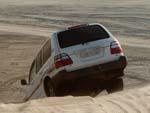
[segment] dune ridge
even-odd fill
[[[86,96],[84,97],[75,97],[69,96],[65,97],[43,98],[45,99],[32,100],[25,103],[19,104],[0,104],[0,113],[21,113],[19,112],[26,113],[93,113],[91,112],[96,113],[149,113],[150,111],[150,86],[148,85],[141,88],[132,90],[128,90],[121,92],[116,93],[105,96],[102,96],[94,98]]]

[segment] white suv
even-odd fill
[[[40,89],[40,91],[36,91],[34,90],[35,93],[44,91],[46,96],[59,96],[61,92],[60,93],[59,87],[64,83],[68,81],[72,81],[85,77],[93,77],[102,80],[102,81],[120,77],[124,75],[123,71],[127,64],[126,57],[125,57],[122,49],[117,39],[102,25],[95,23],[97,24],[90,24],[80,25],[72,27],[53,33],[52,37],[51,38],[43,47],[40,51],[36,58],[34,60],[33,64],[31,67],[29,78],[29,84],[33,84],[32,81],[41,81],[43,81],[38,83],[36,82],[34,83],[40,88],[34,87],[31,89],[35,88],[36,90]],[[31,77],[34,72],[32,72],[34,66],[33,65],[35,65],[35,73],[36,77]],[[44,48],[49,48],[48,52],[44,52]],[[22,80],[22,84],[26,84],[25,80]],[[40,55],[41,53],[41,57],[39,57]],[[33,78],[33,80],[30,79]],[[34,93],[31,94],[34,95]],[[47,58],[46,60],[44,59]]]

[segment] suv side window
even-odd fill
[[[51,55],[51,40],[49,39],[44,45],[38,54],[36,58],[36,73],[40,72],[39,71],[46,62]]]
[[[29,82],[31,82],[36,74],[36,65],[34,60],[33,62],[30,69],[29,76]]]
[[[51,55],[51,40],[49,39],[46,43],[43,48],[43,64],[46,62]]]
[[[43,64],[42,51],[42,49],[38,54],[36,58],[36,73],[38,73],[38,72],[41,68]]]

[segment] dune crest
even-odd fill
[[[19,112],[28,113],[74,113],[99,113],[149,113],[150,109],[150,95],[149,90],[150,92],[150,86],[145,86],[145,87],[138,89],[130,90],[116,93],[105,96],[98,97],[95,99],[96,98],[86,97],[74,97],[70,96],[66,97],[44,98],[45,99],[32,100],[25,103],[19,104],[0,104],[0,113],[21,113]]]

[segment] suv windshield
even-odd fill
[[[78,28],[71,29],[58,33],[58,39],[60,47],[63,48],[75,45],[84,43],[98,40],[103,39],[109,38],[109,36],[107,32],[99,25],[90,25],[86,26]]]

